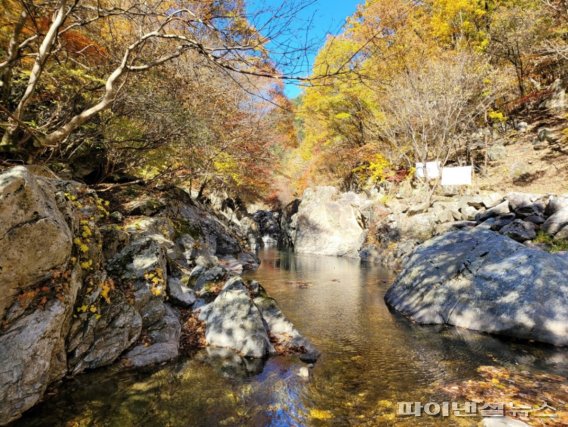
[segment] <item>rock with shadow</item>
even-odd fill
[[[568,345],[568,281],[565,276],[568,269],[568,254],[553,254],[529,247],[489,230],[476,228],[471,230],[451,232],[428,241],[417,248],[385,296],[387,304],[408,318],[422,324],[447,324],[474,330],[563,346]]]
[[[233,350],[243,357],[261,359],[277,354],[299,354],[303,361],[315,362],[320,355],[316,348],[295,329],[291,322],[285,317],[273,299],[268,297],[265,291],[258,282],[253,281],[246,285],[240,277],[233,277],[227,281],[220,293],[214,301],[200,308],[199,319],[205,323],[205,338],[208,346]]]
[[[206,326],[205,338],[209,346],[233,349],[244,357],[263,358],[275,352],[271,343],[260,312],[248,294],[248,290],[243,282],[238,276],[228,281],[219,295],[213,302],[201,308],[199,318]]]

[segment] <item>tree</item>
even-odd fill
[[[427,58],[421,65],[410,68],[396,79],[387,91],[384,105],[385,121],[382,130],[384,137],[397,149],[401,149],[406,153],[409,164],[437,160],[443,165],[462,148],[464,134],[469,131],[479,122],[483,123],[483,118],[500,93],[501,85],[494,70],[484,58],[467,52],[449,52],[433,58]]]
[[[520,96],[524,96],[526,92],[526,83],[539,61],[537,54],[541,48],[543,40],[547,37],[547,30],[551,23],[545,11],[534,1],[523,1],[516,4],[502,5],[497,8],[491,16],[490,43],[487,51],[498,61],[504,61],[513,66]]]
[[[264,44],[271,35],[262,35],[248,22],[243,0],[205,1],[151,1],[129,0],[125,2],[85,0],[70,2],[66,0],[35,2],[23,1],[10,3],[19,11],[18,21],[13,24],[6,51],[0,69],[5,80],[18,68],[20,78],[26,76],[13,104],[4,106],[3,111],[7,118],[3,140],[6,146],[31,137],[39,145],[56,148],[80,127],[111,106],[130,76],[170,63],[192,51],[211,64],[228,72],[255,76],[276,77],[277,73],[270,61]],[[38,94],[44,74],[52,72],[60,63],[64,63],[67,69],[77,73],[86,73],[100,82],[90,103],[66,117],[59,116],[57,121],[46,118],[39,124],[30,108],[31,102]],[[88,41],[88,45],[80,49],[64,40],[73,32]],[[92,46],[104,57],[102,61],[83,61],[89,54],[87,46]],[[74,111],[73,104],[58,107]]]

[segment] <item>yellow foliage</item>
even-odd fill
[[[507,121],[507,118],[502,112],[498,111],[490,110],[488,113],[488,117],[492,122],[497,123],[502,123]]]
[[[310,418],[318,420],[329,420],[333,418],[333,413],[332,415],[331,411],[312,408],[311,410],[310,408],[309,414]]]
[[[114,283],[110,280],[105,280],[102,285],[101,294],[100,292],[101,297],[105,300],[107,304],[111,304],[110,293],[113,289],[114,291]]]

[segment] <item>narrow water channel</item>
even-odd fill
[[[392,272],[347,259],[292,254],[269,249],[261,252],[262,264],[258,271],[248,276],[261,282],[300,331],[312,340],[323,355],[314,367],[309,369],[295,357],[273,357],[266,364],[244,360],[238,357],[224,358],[214,352],[201,352],[193,358],[145,372],[117,372],[112,369],[85,374],[65,382],[46,397],[46,401],[25,415],[16,426],[260,426],[359,425],[378,426],[477,425],[479,419],[442,419],[434,417],[404,418],[396,416],[394,409],[398,401],[444,401],[447,397],[440,389],[441,384],[477,377],[476,369],[483,365],[520,367],[524,369],[566,375],[568,371],[568,351],[544,346],[531,346],[458,329],[414,325],[388,310],[382,298],[393,278]]]

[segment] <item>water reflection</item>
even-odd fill
[[[403,420],[394,416],[393,401],[442,401],[445,397],[437,388],[438,384],[477,377],[476,368],[482,365],[521,366],[526,370],[540,369],[565,375],[568,371],[568,352],[544,346],[530,346],[464,330],[434,326],[416,326],[390,312],[383,302],[383,295],[392,278],[390,272],[374,266],[362,265],[353,260],[292,254],[268,250],[262,253],[263,263],[259,271],[249,276],[261,282],[300,331],[312,340],[322,352],[322,357],[306,378],[305,365],[293,357],[277,357],[264,363],[244,359],[236,355],[211,350],[198,353],[195,357],[148,372],[117,372],[110,370],[83,375],[64,383],[55,393],[16,424],[24,426],[52,426],[61,425],[94,426],[156,425],[181,426],[251,425],[256,426],[323,425],[457,425],[457,420],[425,418]],[[461,420],[459,425],[477,425],[478,420]]]

